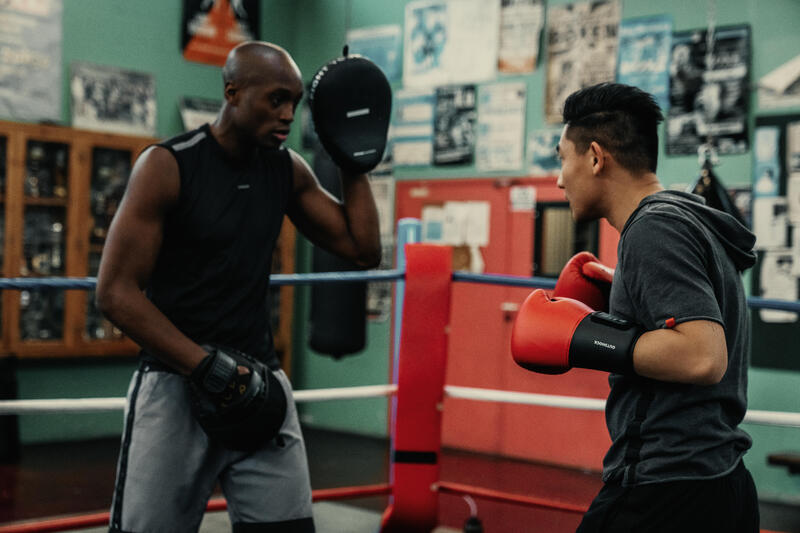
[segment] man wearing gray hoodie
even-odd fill
[[[563,167],[557,184],[565,191],[575,221],[605,218],[620,232],[617,266],[613,276],[607,313],[593,310],[573,289],[569,299],[534,290],[520,309],[512,332],[512,355],[521,366],[537,372],[560,373],[574,366],[608,371],[610,387],[605,416],[612,443],[604,459],[603,486],[584,518],[577,532],[759,532],[759,513],[755,485],[742,459],[752,440],[739,426],[747,409],[747,375],[749,360],[749,321],[740,273],[755,264],[754,235],[732,216],[706,206],[702,198],[691,194],[664,190],[656,174],[658,147],[657,124],[664,119],[652,96],[634,87],[606,82],[575,92],[565,101],[563,116],[565,125],[557,150]],[[591,286],[596,280],[578,276],[577,283]]]

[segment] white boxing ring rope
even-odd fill
[[[604,399],[564,396],[445,385],[444,394],[448,398],[481,401],[593,411],[603,411],[606,403]],[[78,399],[0,400],[0,415],[59,413],[78,413],[121,410],[125,407],[126,398],[88,398]],[[292,392],[296,403],[350,399],[385,397],[393,395],[397,389],[397,385],[371,385],[363,386],[304,390]],[[761,425],[800,428],[800,413],[778,411],[748,410],[744,418],[745,423]]]

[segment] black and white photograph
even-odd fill
[[[712,41],[712,49],[709,54],[707,29],[677,32],[673,36],[670,66],[670,107],[666,122],[666,151],[668,155],[694,155],[701,144],[710,142],[720,154],[744,153],[749,149],[747,120],[749,104],[750,38],[750,27],[745,25],[714,29]]]
[[[204,124],[213,122],[222,105],[221,100],[193,97],[182,97],[179,102],[179,106],[181,117],[185,130],[188,131],[198,128]]]
[[[154,136],[156,132],[156,97],[155,78],[150,74],[106,66],[87,63],[73,63],[71,67],[70,87],[72,106],[72,125],[77,128],[124,134]]]
[[[582,2],[548,7],[547,18],[547,73],[545,101],[546,123],[556,124],[561,122],[561,111],[564,101],[569,94],[583,87],[615,79],[618,42],[618,32],[621,10],[620,1],[602,1]]]
[[[476,95],[476,85],[463,85],[461,86],[444,87],[436,89],[436,100],[434,114],[434,165],[467,164],[474,162],[477,114]]]

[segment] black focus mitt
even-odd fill
[[[315,129],[321,143],[340,169],[355,173],[367,173],[381,162],[386,145],[391,113],[392,94],[389,83],[380,68],[367,58],[359,55],[348,55],[345,47],[345,55],[331,61],[319,69],[311,83],[309,102]]]
[[[194,370],[188,379],[193,414],[211,441],[233,450],[255,451],[277,436],[286,416],[287,402],[283,388],[270,369],[260,361],[246,354],[232,349],[209,346],[204,346],[208,354]],[[248,368],[248,373],[239,373],[238,366]]]

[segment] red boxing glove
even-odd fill
[[[625,374],[633,374],[633,348],[642,331],[633,324],[603,312],[596,312],[582,302],[567,298],[550,298],[545,290],[537,289],[530,294],[523,303],[513,325],[511,339],[511,350],[514,360],[524,368],[541,373],[556,374],[567,372],[572,366]]]
[[[555,288],[552,293],[553,297],[571,298],[584,303],[594,310],[608,311],[609,306],[608,302],[612,280],[614,275],[614,270],[601,264],[597,258],[589,252],[584,251],[573,256],[561,271]]]

